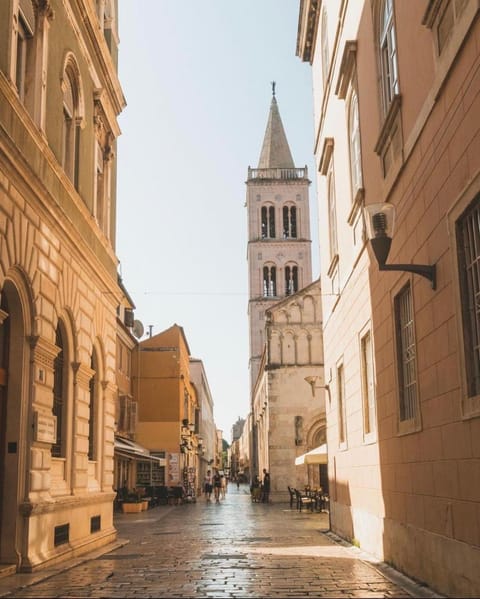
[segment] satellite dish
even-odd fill
[[[143,336],[144,332],[144,327],[141,321],[137,320],[134,320],[132,331],[135,336],[135,337],[140,338]]]

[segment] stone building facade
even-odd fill
[[[296,55],[312,65],[320,231],[322,290],[334,293],[323,297],[323,326],[325,369],[332,399],[326,410],[332,531],[357,543],[366,550],[447,596],[478,596],[480,585],[478,562],[480,547],[480,313],[478,299],[480,232],[480,23],[478,2],[461,0],[377,1],[301,0]],[[388,251],[377,259],[372,248],[383,246]],[[424,266],[422,274],[412,272],[412,265]],[[391,229],[392,211],[396,211],[396,225]],[[367,240],[373,228],[373,244]]]
[[[0,503],[0,562],[21,571],[29,571],[90,550],[115,539],[112,515],[117,310],[122,294],[118,284],[115,248],[116,199],[116,139],[120,133],[116,118],[126,104],[117,76],[117,54],[116,3],[112,1],[6,0],[0,3]]]
[[[186,492],[194,496],[200,489],[199,473],[201,460],[199,455],[200,407],[197,395],[198,391],[190,374],[190,350],[182,327],[175,324],[167,329],[140,342],[134,357],[133,370],[133,391],[138,404],[138,413],[135,438],[140,445],[146,447],[152,455],[166,458],[166,469],[165,486],[178,486],[183,485]]]
[[[217,449],[216,444],[216,428],[214,418],[214,403],[203,361],[197,358],[190,358],[190,377],[196,391],[199,412],[198,425],[198,445],[197,449],[199,458],[198,488],[200,492],[207,471],[211,466],[214,460]]]

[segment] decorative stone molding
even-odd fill
[[[340,99],[344,99],[346,96],[348,88],[355,72],[356,57],[357,49],[357,42],[354,40],[346,40],[344,50],[338,76],[335,93]]]
[[[53,21],[55,17],[55,13],[52,7],[50,0],[32,0],[34,8],[35,13],[38,18],[46,18],[49,22]]]
[[[104,492],[91,495],[87,494],[73,496],[57,497],[54,502],[50,501],[46,502],[24,502],[20,504],[19,509],[21,515],[27,518],[43,514],[53,513],[57,512],[59,508],[67,510],[72,508],[85,507],[92,505],[97,505],[102,502],[106,504],[113,501],[116,495],[114,492]]]
[[[72,362],[71,364],[74,375],[74,385],[79,384],[83,387],[88,388],[89,382],[96,372],[86,365],[79,362]]]
[[[330,137],[325,137],[323,147],[321,154],[319,163],[320,165],[319,170],[322,175],[326,176],[327,174],[333,152],[334,146],[334,139]]]
[[[26,337],[32,351],[32,358],[35,363],[39,365],[42,365],[50,369],[53,369],[53,363],[60,350],[57,346],[46,339],[38,335],[33,335]]]
[[[312,63],[315,47],[315,42],[317,38],[318,23],[320,11],[321,0],[301,0],[300,7],[299,25],[298,28],[296,54],[302,61]]]

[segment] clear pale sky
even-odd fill
[[[128,104],[119,118],[122,134],[118,141],[117,222],[117,251],[122,279],[136,306],[135,316],[153,336],[175,324],[182,326],[193,358],[202,359],[214,402],[215,423],[230,443],[232,426],[238,417],[245,418],[249,411],[249,367],[248,298],[246,184],[248,166],[257,167],[271,101],[271,81],[276,81],[276,95],[282,120],[296,167],[308,166],[311,185],[310,190],[313,278],[318,277],[317,217],[313,149],[313,104],[310,66],[295,56],[299,3],[295,0],[119,0],[119,77]]]

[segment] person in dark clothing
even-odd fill
[[[251,497],[253,502],[257,502],[261,500],[261,482],[258,475],[255,475],[250,487],[251,493]]]
[[[262,502],[268,503],[269,501],[270,485],[270,475],[264,467],[263,471],[263,475],[262,496]]]
[[[215,473],[213,477],[213,485],[215,500],[216,504],[220,502],[221,482],[221,477],[219,472],[218,469],[215,469]]]

